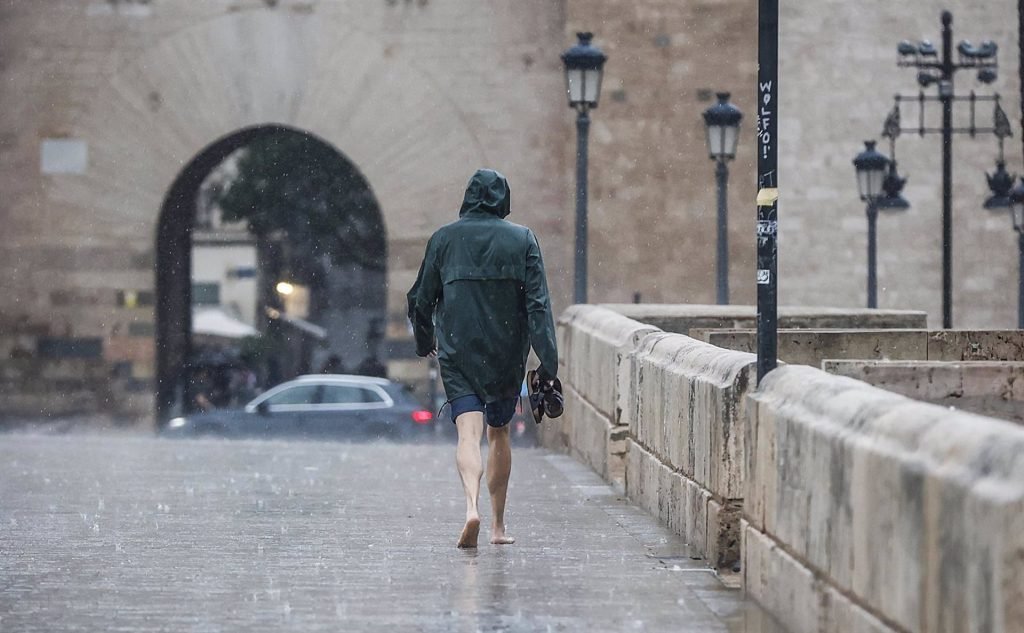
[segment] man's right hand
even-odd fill
[[[541,390],[548,391],[554,387],[554,379],[547,380],[540,377],[540,372],[538,371],[534,376],[534,384],[531,385],[531,388],[535,390]]]

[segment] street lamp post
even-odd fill
[[[717,206],[717,228],[716,289],[717,303],[721,305],[729,304],[728,267],[727,201],[728,171],[727,162],[735,158],[738,138],[739,125],[742,118],[742,112],[729,101],[730,93],[726,92],[717,93],[718,102],[703,112],[706,129],[709,157],[716,162]]]
[[[877,308],[877,277],[876,268],[877,252],[876,229],[878,210],[878,202],[884,191],[883,187],[890,163],[889,159],[875,149],[875,141],[865,141],[865,149],[853,159],[857,177],[858,188],[861,200],[867,203],[866,209],[868,221],[868,247],[867,308]]]
[[[1010,191],[1011,213],[1013,227],[1018,236],[1019,273],[1018,286],[1018,329],[1024,329],[1024,178],[1021,182]]]
[[[998,108],[998,97],[977,96],[973,92],[968,96],[954,95],[953,81],[955,72],[961,70],[976,70],[979,82],[989,84],[996,80],[997,46],[993,41],[986,41],[976,46],[965,40],[956,46],[957,60],[953,56],[952,14],[947,10],[941,13],[942,34],[941,51],[927,40],[916,44],[906,41],[900,42],[897,49],[899,55],[898,66],[918,68],[917,80],[921,88],[938,85],[938,96],[925,95],[922,91],[919,95],[908,97],[896,96],[897,111],[902,100],[919,104],[920,126],[906,130],[924,135],[928,133],[940,133],[942,138],[942,266],[943,270],[942,289],[943,328],[952,328],[952,138],[954,133],[974,134],[984,131],[976,126],[974,120],[975,105],[979,101],[996,101]],[[925,103],[939,101],[942,109],[942,124],[940,128],[926,127],[924,121]],[[954,102],[970,102],[970,126],[954,128],[953,111]]]
[[[561,57],[565,65],[566,87],[569,106],[577,111],[577,163],[574,302],[580,304],[587,302],[587,199],[588,185],[587,181],[588,135],[590,122],[589,111],[597,107],[600,93],[603,69],[607,56],[598,48],[591,44],[593,33],[581,31],[578,35],[578,43],[565,51]]]

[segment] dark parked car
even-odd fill
[[[366,440],[379,438],[408,439],[432,437],[435,431],[435,417],[400,385],[386,379],[351,375],[310,375],[300,377],[274,387],[252,400],[242,409],[222,409],[192,414],[170,420],[161,433],[168,437],[211,435],[238,437],[287,437]]]

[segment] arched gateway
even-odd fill
[[[109,412],[135,421],[165,408],[173,372],[187,348],[188,230],[192,217],[192,194],[219,160],[269,127],[300,130],[340,150],[371,186],[387,233],[383,288],[388,315],[383,330],[391,350],[405,352],[404,293],[412,282],[427,238],[438,226],[454,219],[468,176],[481,165],[501,169],[518,189],[516,220],[545,230],[550,271],[569,260],[556,237],[564,226],[559,212],[572,197],[559,148],[568,141],[558,54],[564,46],[564,15],[556,5],[539,0],[511,4],[508,11],[478,12],[469,23],[443,5],[356,1],[204,2],[165,0],[144,3],[95,1],[71,3],[8,2],[0,11],[4,50],[39,50],[39,55],[11,55],[0,70],[13,104],[0,118],[5,199],[5,239],[0,246],[0,262],[10,271],[0,321],[35,373],[60,365],[61,385],[26,379],[16,401],[0,398],[1,408],[28,412]],[[412,379],[424,366],[412,358],[395,370]],[[83,385],[71,398],[66,385],[72,377]],[[554,275],[555,292],[565,284]]]
[[[334,148],[323,141],[297,130],[279,124],[244,128],[215,141],[198,153],[181,171],[170,187],[162,205],[156,235],[155,319],[156,359],[156,409],[158,422],[164,420],[179,406],[187,388],[187,372],[192,350],[192,264],[193,230],[196,221],[200,187],[208,176],[234,152],[262,139],[287,135],[300,135],[336,155],[337,161],[332,165],[345,172],[351,188],[350,197],[364,202],[363,214],[370,223],[357,238],[369,242],[361,246],[373,256],[374,264],[350,264],[343,269],[332,266],[326,271],[320,321],[329,335],[322,345],[333,352],[345,348],[348,339],[363,337],[374,325],[386,320],[386,233],[378,204],[369,184],[356,167]],[[379,350],[369,349],[367,353],[374,358]],[[360,343],[367,348],[373,343],[364,339]],[[349,209],[331,209],[343,215]],[[295,164],[296,169],[303,169],[303,164]]]

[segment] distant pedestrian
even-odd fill
[[[468,183],[458,220],[437,230],[429,240],[417,280],[407,296],[418,356],[437,356],[445,392],[458,433],[456,461],[466,497],[466,522],[456,545],[461,548],[476,548],[480,524],[478,498],[483,469],[480,442],[485,421],[489,448],[487,479],[493,513],[491,544],[511,544],[515,540],[505,532],[504,512],[511,466],[511,450],[508,424],[515,413],[531,344],[540,361],[539,380],[552,385],[557,373],[557,351],[550,299],[539,244],[531,229],[504,220],[510,211],[510,191],[506,178],[496,171],[481,168]]]

